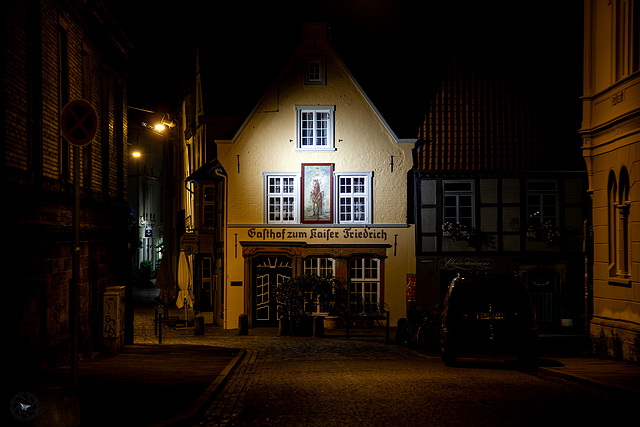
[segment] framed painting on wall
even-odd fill
[[[302,165],[302,190],[303,194],[302,201],[302,223],[333,223],[333,197],[332,193],[333,185],[333,164],[325,163],[306,163]]]

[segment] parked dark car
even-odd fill
[[[459,356],[491,352],[514,353],[527,369],[537,369],[538,361],[537,341],[538,337],[536,316],[531,299],[525,284],[518,275],[501,275],[475,274],[464,277],[458,277],[452,280],[444,302],[442,320],[442,361],[449,366],[455,364]]]

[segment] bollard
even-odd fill
[[[155,307],[155,316],[154,321],[155,333],[158,337],[158,343],[162,345],[162,341],[163,313],[164,313],[163,308],[157,305]]]
[[[201,315],[199,315],[194,317],[194,335],[204,335],[204,317]]]
[[[285,335],[289,335],[290,331],[290,324],[289,320],[286,316],[282,315],[279,319],[279,328],[278,335],[281,336]]]
[[[324,317],[322,316],[315,316],[313,320],[313,336],[316,337],[324,337]]]
[[[397,324],[395,336],[395,343],[398,345],[402,345],[407,344],[409,340],[405,336],[405,329],[407,322],[406,318],[402,318],[398,319]]]
[[[248,335],[248,318],[247,314],[243,313],[239,315],[238,322],[238,335]]]
[[[390,313],[387,309],[386,314],[386,344],[389,344],[390,342]]]

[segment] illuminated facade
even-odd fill
[[[584,159],[588,168],[589,187],[593,208],[594,294],[593,298],[594,314],[591,323],[591,335],[606,338],[615,356],[632,358],[632,348],[636,348],[640,329],[640,194],[638,161],[640,157],[640,2],[636,0],[589,0],[585,3],[584,34],[584,75],[582,135]]]
[[[286,278],[304,274],[331,274],[344,279],[349,291],[352,315],[369,316],[379,313],[381,308],[390,311],[392,324],[405,315],[406,283],[415,273],[414,230],[407,220],[407,173],[412,168],[411,153],[414,141],[398,139],[327,41],[325,25],[306,25],[304,38],[282,72],[272,83],[247,117],[235,121],[231,118],[208,117],[200,114],[204,102],[215,102],[204,97],[199,79],[197,84],[191,154],[197,158],[186,180],[193,205],[184,209],[197,239],[198,253],[191,257],[195,267],[195,293],[202,312],[212,311],[213,321],[227,328],[236,328],[240,314],[247,314],[250,327],[277,324],[278,316],[273,289]],[[318,314],[326,314],[325,308],[318,306],[314,311]]]

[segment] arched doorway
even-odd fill
[[[278,312],[275,296],[276,288],[293,275],[292,262],[291,258],[280,255],[265,255],[256,257],[254,263],[252,294],[252,301],[254,326],[272,326],[278,323]]]

